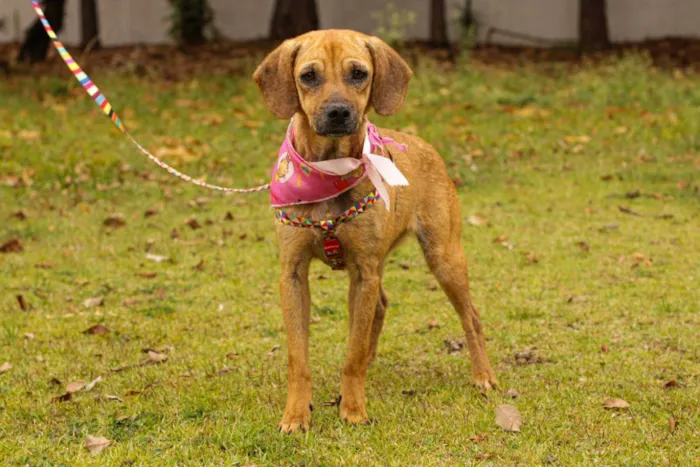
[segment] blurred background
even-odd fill
[[[92,49],[142,45],[194,45],[213,40],[243,42],[287,39],[312,29],[345,28],[378,35],[391,42],[418,42],[450,50],[449,43],[464,46],[532,46],[547,48],[603,49],[615,44],[646,43],[658,54],[680,55],[680,60],[692,62],[700,57],[700,48],[691,41],[681,41],[684,49],[679,51],[679,42],[661,40],[700,37],[700,2],[693,0],[442,0],[356,0],[351,2],[336,0],[43,0],[46,13],[65,45]],[[5,48],[6,62],[18,54],[22,60],[39,61],[44,58],[46,39],[41,28],[31,29],[36,19],[29,0],[3,0],[0,9],[0,44],[22,44],[22,49]]]

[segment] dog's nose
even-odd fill
[[[334,125],[343,125],[347,122],[351,115],[350,109],[347,105],[343,104],[331,104],[326,107],[326,115],[329,121]]]

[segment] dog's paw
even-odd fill
[[[486,391],[497,388],[497,381],[493,372],[494,371],[490,369],[487,371],[472,374],[472,384],[476,387],[481,390]]]
[[[310,430],[311,418],[311,412],[309,409],[307,412],[296,414],[291,414],[285,413],[281,421],[278,426],[278,431],[288,434],[294,433],[300,431],[304,432]]]
[[[353,425],[360,424],[367,424],[369,421],[366,410],[363,408],[351,408],[343,404],[341,400],[340,411],[340,416],[341,420]]]

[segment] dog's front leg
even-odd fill
[[[283,262],[280,283],[281,302],[285,327],[287,336],[288,356],[288,393],[286,406],[283,417],[279,425],[280,430],[287,433],[291,433],[300,430],[309,430],[311,418],[311,405],[312,385],[308,354],[309,323],[310,311],[310,295],[308,277],[310,259],[303,259],[292,262]]]
[[[367,371],[371,355],[371,340],[372,328],[380,291],[380,273],[378,264],[365,264],[350,266],[349,316],[350,324],[349,350],[341,381],[341,391],[340,418],[350,423],[364,423],[368,421],[366,406],[365,388]]]

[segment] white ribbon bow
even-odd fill
[[[367,134],[363,143],[362,158],[358,159],[349,157],[311,163],[310,161],[306,163],[320,170],[332,173],[336,175],[344,175],[349,173],[363,165],[370,180],[376,188],[385,204],[387,211],[390,211],[390,200],[388,191],[384,183],[384,181],[391,186],[404,186],[409,184],[408,181],[396,166],[392,160],[386,157],[371,153],[371,144],[369,140],[369,134]]]

